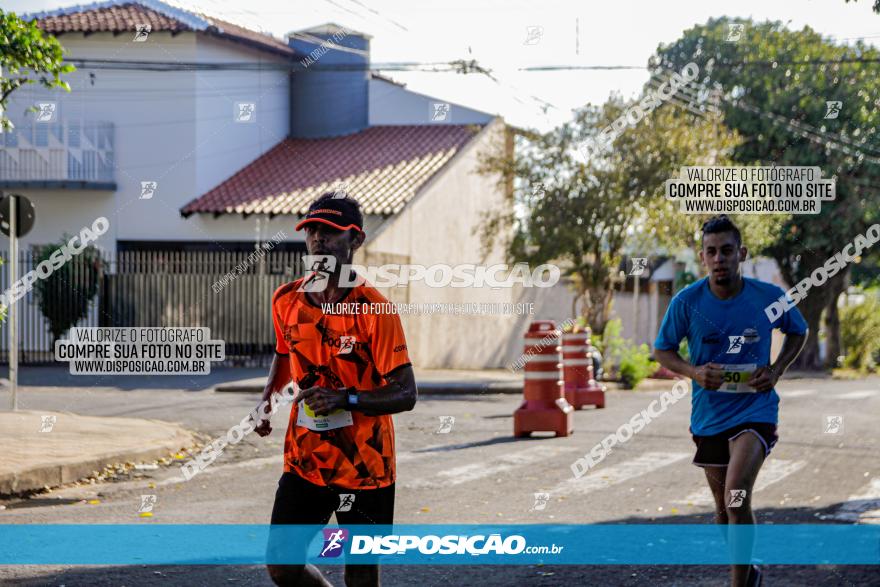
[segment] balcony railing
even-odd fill
[[[30,187],[116,190],[114,167],[114,126],[112,122],[102,121],[61,120],[49,122],[30,121],[15,122],[15,129],[0,134],[0,188]]]

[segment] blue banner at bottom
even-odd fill
[[[673,565],[746,563],[814,565],[880,564],[880,525],[769,525],[747,526],[688,525],[457,525],[331,526],[208,525],[135,524],[125,525],[51,525],[0,525],[0,565],[32,564],[111,565],[144,564],[157,565],[339,564],[484,564]]]

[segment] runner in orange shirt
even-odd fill
[[[364,243],[363,220],[358,201],[344,194],[326,193],[313,202],[306,217],[295,228],[306,230],[306,245],[310,256],[320,256],[305,277],[282,286],[273,295],[272,312],[277,341],[276,353],[262,398],[264,402],[294,380],[302,390],[295,400],[285,440],[284,471],[277,488],[271,524],[327,524],[334,511],[339,524],[393,524],[395,469],[393,414],[413,409],[417,399],[417,390],[401,323],[397,314],[372,312],[370,304],[388,304],[385,297],[361,279],[348,278],[340,284],[342,271],[350,271],[354,251]],[[269,575],[277,585],[330,585],[314,565],[268,565]],[[345,565],[345,585],[379,585],[379,565]],[[262,437],[272,432],[268,420],[262,420],[255,430]],[[347,312],[335,313],[326,304],[345,304]],[[271,543],[270,550],[292,546]]]

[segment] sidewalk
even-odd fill
[[[4,411],[0,413],[0,444],[3,448],[0,458],[0,495],[22,492],[65,484],[87,477],[93,472],[116,463],[152,461],[168,456],[194,444],[194,439],[190,433],[177,425],[155,420],[127,418],[82,416],[66,412]],[[56,416],[50,431],[42,432],[44,416]]]
[[[420,394],[429,395],[490,394],[501,393],[522,395],[524,380],[522,371],[512,372],[506,369],[462,370],[442,369],[423,369],[415,368],[415,377]],[[220,383],[213,387],[215,392],[238,392],[261,393],[265,387],[266,377],[261,376]],[[645,379],[634,391],[647,391],[671,388],[673,380]],[[620,384],[613,382],[602,382],[608,391],[622,390]]]

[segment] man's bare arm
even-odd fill
[[[270,369],[269,375],[261,399],[261,405],[265,406],[264,413],[269,415],[272,403],[269,400],[272,395],[281,391],[291,381],[289,355],[283,355],[275,353]],[[271,432],[271,427],[268,419],[260,419],[254,430],[261,436],[265,436]]]
[[[398,369],[386,377],[388,384],[367,393],[358,394],[358,406],[352,408],[368,415],[376,415],[391,414],[413,410],[418,398],[418,393],[413,370],[411,366],[407,366]]]
[[[694,366],[680,356],[677,350],[665,350],[655,349],[654,354],[655,358],[662,366],[686,377],[690,378],[694,378]]]
[[[775,362],[768,366],[761,366],[755,372],[749,385],[758,391],[763,392],[773,389],[781,376],[798,355],[802,349],[806,339],[806,335],[786,334],[784,339],[782,348]]]
[[[665,350],[655,349],[654,356],[661,365],[677,373],[694,380],[702,387],[709,390],[718,390],[723,382],[723,371],[721,365],[714,363],[708,363],[700,366],[696,366],[683,359],[676,350],[669,349]]]
[[[306,403],[316,414],[321,415],[327,414],[338,408],[345,408],[372,416],[397,413],[412,410],[417,402],[418,393],[413,370],[411,366],[405,366],[398,369],[386,376],[388,384],[372,390],[359,390],[357,405],[348,405],[348,392],[344,389],[331,389],[323,387],[312,387],[301,392],[296,400],[303,399]]]
[[[770,367],[781,376],[790,365],[797,357],[801,351],[805,343],[807,337],[807,333],[802,335],[790,334],[786,334],[784,339],[782,348],[776,360]]]

